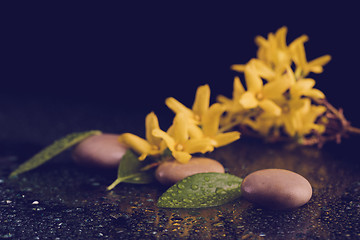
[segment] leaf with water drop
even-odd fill
[[[163,208],[201,208],[217,206],[230,202],[240,197],[241,193],[241,184],[243,179],[233,175],[224,173],[200,173],[188,177],[180,181],[168,189],[159,199],[157,205]]]
[[[145,184],[150,183],[154,181],[154,176],[153,167],[147,170],[143,170],[150,164],[147,160],[143,161],[139,161],[138,157],[129,149],[128,149],[125,154],[122,158],[119,165],[118,170],[118,175],[116,180],[109,186],[108,186],[107,190],[111,190],[120,183],[122,182],[140,184]]]
[[[56,141],[52,144],[48,146],[21,165],[9,175],[12,177],[28,171],[33,169],[43,164],[54,157],[76,144],[89,137],[95,135],[99,135],[103,132],[96,130],[91,130],[93,131],[80,132],[68,134],[68,135]]]

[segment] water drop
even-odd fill
[[[4,239],[11,238],[13,237],[13,234],[9,233],[5,234],[0,237]]]
[[[180,189],[184,189],[186,187],[184,185],[180,183],[179,185],[178,183],[178,188]]]
[[[208,188],[213,188],[215,186],[212,184],[207,185],[210,187]]]
[[[211,225],[215,226],[213,227],[222,227],[225,225],[221,222],[217,222]]]
[[[185,202],[188,203],[192,203],[192,200],[186,198],[182,200]]]
[[[192,191],[193,190],[197,190],[199,188],[198,185],[194,184],[191,186]]]
[[[216,188],[215,193],[220,194],[224,194],[227,192],[222,188]]]
[[[210,181],[210,178],[207,176],[205,176],[204,179],[207,183],[208,182]]]

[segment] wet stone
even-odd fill
[[[118,140],[119,135],[113,134],[102,134],[100,135],[92,136],[86,139],[76,146],[74,150],[72,155],[76,163],[86,166],[91,167],[95,167],[114,168],[118,167],[120,161],[128,148],[123,145]]]
[[[181,180],[189,176],[199,173],[216,172],[220,173],[224,173],[224,167],[218,161],[208,158],[193,157],[187,164],[183,164],[178,162],[174,160],[163,163],[157,168],[155,175],[156,179],[163,185],[172,185]],[[199,187],[195,185],[191,187],[196,189]],[[181,190],[183,185],[178,186]]]
[[[241,187],[243,197],[249,201],[265,208],[281,210],[297,208],[307,203],[310,199],[312,195],[312,188],[309,182],[302,176],[294,172],[282,169],[264,169],[252,173],[245,178]]]

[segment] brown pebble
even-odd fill
[[[207,158],[193,157],[188,163],[184,164],[178,162],[174,160],[165,162],[160,165],[156,170],[155,176],[158,181],[162,184],[167,186],[172,185],[181,180],[189,176],[199,173],[213,172],[224,173],[224,167],[218,161],[211,159]]]
[[[72,155],[74,159],[78,164],[87,166],[92,167],[117,168],[121,159],[124,155],[127,149],[127,147],[118,141],[119,135],[113,134],[102,134],[87,138],[76,146],[74,150]]]
[[[249,201],[265,208],[281,210],[296,208],[306,204],[310,199],[312,195],[312,187],[306,178],[294,172],[282,169],[264,169],[252,173],[245,177],[241,186],[242,196]]]

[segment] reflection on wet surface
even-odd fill
[[[289,145],[271,144],[266,145],[261,142],[242,140],[236,143],[218,150],[210,156],[222,162],[229,173],[242,177],[256,170],[268,168],[282,168],[297,172],[309,180],[313,187],[313,196],[309,203],[302,207],[291,211],[274,211],[261,209],[240,198],[234,202],[219,207],[200,209],[160,209],[156,207],[157,199],[166,189],[158,184],[147,185],[121,184],[112,191],[108,192],[104,189],[115,179],[116,171],[99,171],[77,167],[69,159],[68,153],[38,169],[9,180],[7,176],[18,164],[20,160],[15,156],[5,157],[0,159],[0,239],[41,239],[45,238],[56,239],[88,239],[93,238],[116,239],[170,239],[177,238],[200,239],[354,239],[360,239],[360,186],[359,161],[346,160],[352,157],[354,152],[342,151],[340,146],[335,145],[336,151],[330,148],[320,150],[312,147],[294,147]]]

